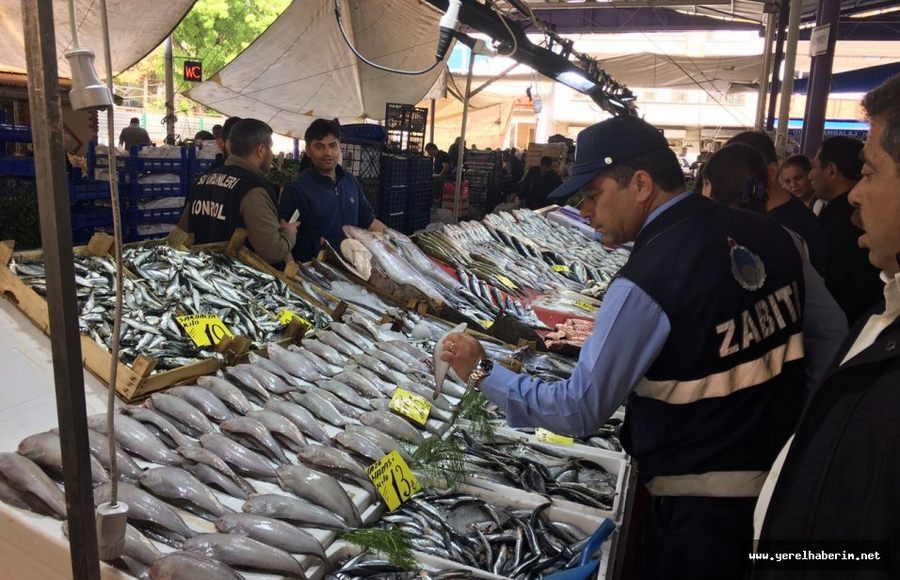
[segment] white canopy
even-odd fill
[[[121,72],[140,60],[161,43],[174,29],[194,4],[195,0],[168,0],[153,2],[145,0],[108,0],[112,63],[115,74]],[[26,65],[21,0],[0,0],[0,70],[9,72],[26,73]],[[102,53],[100,4],[95,0],[76,0],[76,16],[79,41],[82,47],[92,49],[97,57],[98,70],[102,70]],[[70,76],[68,63],[63,54],[72,48],[68,0],[53,0],[59,75],[66,78]]]
[[[636,54],[602,59],[600,64],[613,78],[627,86],[645,88],[696,88],[698,83],[708,89],[727,91],[732,84],[747,84],[757,82],[761,67],[761,56],[751,56],[703,57],[672,56],[649,53]]]
[[[408,76],[384,72],[364,64],[354,56],[340,35],[333,11],[333,3],[319,0],[294,0],[281,16],[249,47],[214,76],[184,93],[189,97],[226,115],[258,118],[270,124],[276,132],[300,139],[311,121],[318,117],[338,118],[343,122],[357,122],[366,118],[381,119],[384,115],[386,103],[417,103],[432,87],[445,68],[443,64],[424,75]],[[370,60],[393,68],[413,70],[425,68],[434,62],[440,13],[427,4],[405,0],[349,0],[342,3],[342,13],[346,31],[357,50]]]

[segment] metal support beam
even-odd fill
[[[432,97],[430,104],[430,124],[429,122],[430,129],[430,133],[429,142],[434,142],[435,125],[436,107],[436,100]]]
[[[166,143],[170,145],[175,145],[175,113],[174,98],[175,100],[174,85],[173,55],[172,48],[172,37],[168,36],[164,41],[165,81],[166,135]]]
[[[84,391],[84,380],[78,323],[70,207],[68,194],[53,9],[54,2],[21,1],[22,8],[36,180],[47,287],[48,315],[63,466],[63,473],[68,519],[72,574],[75,580],[100,580],[100,573],[94,515],[94,506]]]
[[[764,125],[764,116],[766,108],[766,99],[768,92],[768,86],[772,61],[772,45],[777,23],[777,15],[774,13],[769,13],[767,22],[763,48],[763,56],[759,84],[757,107],[755,122],[755,126],[758,130],[762,130]]]
[[[774,124],[777,101],[781,86],[780,73],[784,55],[784,46],[788,21],[790,0],[782,0],[779,12],[775,51],[773,62],[766,126],[766,131],[770,132],[774,131]]]
[[[813,57],[811,62],[810,75],[807,87],[807,97],[802,134],[801,151],[809,157],[813,157],[818,149],[824,133],[824,126],[831,79],[841,2],[837,0],[825,0],[820,4],[816,22],[817,26],[828,26],[828,40],[825,54]]]
[[[458,151],[456,171],[456,178],[454,194],[454,209],[453,216],[454,220],[458,220],[461,197],[464,157],[466,145],[466,135],[467,119],[471,94],[472,78],[476,52],[470,47],[470,56],[467,77],[466,87],[462,113],[460,139]]]
[[[802,0],[792,0],[790,9],[789,22],[785,54],[785,63],[784,78],[782,83],[781,98],[775,143],[777,153],[781,156],[785,153],[787,142],[787,132],[794,81],[797,48],[799,36],[799,29],[802,13]]]

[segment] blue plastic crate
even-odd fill
[[[108,207],[86,205],[84,206],[74,206],[71,208],[72,226],[73,230],[93,230],[99,228],[109,228],[113,227],[113,221],[112,210]]]
[[[9,176],[35,176],[34,158],[30,157],[19,157],[12,156],[8,157],[0,157],[0,175]]]
[[[0,141],[27,142],[32,142],[32,136],[31,127],[27,125],[19,125],[3,123],[0,123]]]
[[[129,212],[129,225],[141,225],[178,223],[183,211],[182,206],[177,208],[147,209],[131,209]]]
[[[104,181],[71,180],[68,185],[70,202],[76,203],[79,202],[91,201],[110,198],[110,190],[109,183]]]
[[[131,184],[130,193],[132,199],[174,197],[182,197],[186,195],[187,185],[183,181],[179,183],[153,183],[145,184],[139,183]]]

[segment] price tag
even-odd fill
[[[422,490],[421,486],[407,464],[397,451],[392,451],[367,469],[367,475],[376,488],[390,511],[394,511],[413,496]]]
[[[281,324],[286,325],[295,320],[306,326],[308,328],[312,328],[313,325],[305,318],[289,310],[285,309],[278,312],[278,319]]]
[[[581,309],[589,313],[594,313],[597,311],[597,307],[587,302],[579,300],[576,300],[574,304],[576,307]]]
[[[565,265],[552,265],[552,270],[559,273],[568,273],[571,271],[570,270],[569,266]]]
[[[428,400],[421,396],[401,388],[397,387],[394,392],[389,404],[390,409],[424,426],[427,422],[432,405]]]
[[[493,320],[480,320],[479,322],[482,327],[486,329],[490,329],[493,326],[494,322]]]
[[[497,278],[503,285],[512,290],[516,290],[517,286],[507,277],[502,275],[497,277]]]
[[[186,315],[176,317],[176,319],[197,347],[202,347],[213,346],[219,343],[226,337],[230,337],[234,335],[225,325],[221,318],[215,315]]]
[[[535,431],[536,438],[542,442],[560,445],[573,445],[574,441],[573,437],[558,435],[542,428],[537,428]]]

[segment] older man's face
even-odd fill
[[[851,192],[849,199],[852,204],[859,208],[865,234],[859,238],[859,245],[868,249],[870,262],[890,275],[896,274],[900,269],[897,256],[900,252],[900,168],[897,163],[882,146],[882,140],[885,130],[885,118],[873,118],[871,124],[871,129],[863,151],[864,159],[862,178]]]
[[[593,228],[602,234],[604,243],[612,245],[634,241],[646,216],[640,200],[644,197],[640,195],[637,175],[623,188],[613,178],[600,174],[591,181],[582,191],[584,197],[580,210],[581,216],[589,220]]]

